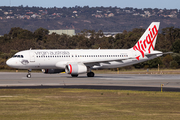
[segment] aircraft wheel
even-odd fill
[[[31,74],[27,74],[27,78],[31,78]]]
[[[73,77],[78,77],[78,73],[77,75],[73,74],[70,75]]]
[[[87,75],[87,77],[94,77],[94,73],[92,72],[88,72]]]

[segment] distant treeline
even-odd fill
[[[11,69],[5,63],[7,59],[11,57],[17,52],[22,50],[26,50],[31,48],[34,49],[98,49],[99,47],[102,49],[127,49],[133,47],[138,40],[144,32],[146,30],[141,28],[139,29],[136,28],[131,31],[123,31],[123,33],[121,34],[117,34],[114,39],[114,37],[104,37],[102,31],[95,32],[94,30],[85,30],[78,34],[73,36],[69,36],[65,34],[61,35],[54,33],[50,35],[48,34],[49,32],[47,29],[41,28],[38,29],[33,32],[20,28],[16,27],[15,28],[11,28],[10,32],[2,37],[0,37],[0,69]],[[158,34],[158,36],[156,44],[155,49],[158,50],[165,52],[173,51],[174,53],[169,55],[165,55],[161,57],[145,62],[131,66],[129,67],[142,68],[154,68],[158,67],[158,63],[159,64],[161,68],[180,68],[180,28],[168,27],[163,29],[162,28],[162,32]],[[87,38],[88,33],[92,33],[91,34],[90,38]]]

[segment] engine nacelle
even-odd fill
[[[87,67],[83,64],[68,64],[67,66],[66,64],[65,71],[67,74],[77,75],[82,73],[86,73],[87,71]]]
[[[64,69],[42,69],[42,72],[46,74],[56,74],[62,72],[64,72]]]

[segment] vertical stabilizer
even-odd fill
[[[155,49],[155,45],[158,33],[160,22],[152,22],[145,32],[138,41],[133,48],[130,49],[133,49],[135,51],[139,51],[140,53],[140,55],[136,58],[139,59],[139,57],[143,57],[144,59],[144,55],[150,53]]]

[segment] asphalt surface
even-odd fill
[[[94,89],[108,89],[129,90],[150,91],[160,91],[161,89],[161,84],[163,84],[163,91],[173,91],[180,92],[180,75],[178,74],[173,75],[175,74],[160,75],[158,74],[154,75],[150,74],[117,74],[96,74],[95,77],[91,78],[92,77],[86,77],[86,74],[78,75],[80,76],[76,78],[72,78],[70,75],[66,74],[50,74],[36,73],[32,73],[32,77],[27,79],[26,74],[28,73],[22,73],[4,72],[0,72],[0,87],[1,89],[8,88],[14,88],[18,89],[25,88],[73,88]]]

